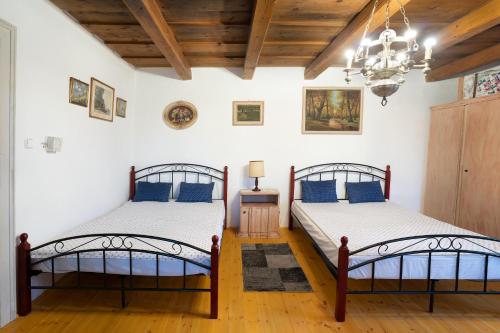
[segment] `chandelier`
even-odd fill
[[[366,80],[365,85],[370,88],[373,93],[383,99],[381,103],[384,107],[387,103],[387,97],[395,93],[405,81],[404,77],[412,68],[421,68],[425,76],[431,69],[429,65],[432,53],[432,48],[436,43],[435,38],[429,38],[424,42],[425,52],[424,58],[419,65],[415,62],[414,57],[419,49],[419,45],[416,40],[417,32],[410,27],[410,22],[406,15],[404,7],[399,0],[400,11],[403,17],[404,23],[407,29],[404,36],[398,36],[395,30],[390,29],[390,17],[389,12],[390,0],[387,1],[386,8],[385,29],[376,40],[370,40],[367,35],[371,23],[379,0],[376,0],[366,26],[359,46],[356,51],[352,50],[346,50],[347,66],[344,70],[346,74],[345,82],[350,83],[352,79],[352,75],[362,75]],[[353,62],[360,65],[361,68],[356,70],[352,68]]]

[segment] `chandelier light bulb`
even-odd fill
[[[377,59],[375,58],[377,57],[371,57],[366,61],[366,65],[371,66],[373,66],[375,64]]]
[[[345,51],[345,57],[348,59],[352,59],[355,53],[354,50],[350,49],[349,49]]]
[[[368,38],[364,38],[361,43],[362,46],[368,46],[371,42],[372,41]]]
[[[405,32],[405,38],[408,39],[414,39],[417,35],[417,31],[413,29],[410,29]]]
[[[426,60],[430,60],[432,55],[432,48],[435,44],[436,46],[436,39],[431,37],[432,38],[429,38],[424,41],[425,51],[424,59]]]
[[[353,57],[355,53],[352,49],[350,49],[345,52],[345,55],[347,59],[347,64],[346,69],[349,70],[351,69],[353,60]]]
[[[431,38],[427,38],[424,42],[424,46],[427,48],[431,48],[436,45],[437,42],[435,38],[429,37]]]

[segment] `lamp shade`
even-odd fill
[[[249,177],[264,177],[264,161],[260,160],[256,161],[250,161],[249,164]]]

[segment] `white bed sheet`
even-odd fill
[[[135,234],[155,236],[184,242],[207,251],[211,250],[213,235],[219,235],[219,246],[222,238],[225,210],[223,200],[214,200],[213,203],[145,202],[128,202],[116,209],[105,215],[83,224],[61,235],[57,239],[78,235],[106,233]],[[129,274],[129,253],[108,250],[106,254],[106,272],[112,274]],[[133,275],[156,275],[156,255],[135,252],[132,257]],[[85,272],[103,272],[102,252],[89,252],[80,254],[80,271]],[[183,276],[183,261],[178,259],[160,256],[159,270],[160,276]],[[78,270],[76,255],[56,258],[54,262],[55,273],[64,273]],[[181,245],[182,250],[181,256],[210,267],[210,255]],[[31,253],[32,261],[56,254],[54,246],[42,248]],[[154,240],[146,241],[168,252],[175,253],[180,249],[177,245]],[[186,274],[209,274],[208,270],[190,263],[186,263]],[[107,240],[102,238],[78,248],[82,249],[101,248],[101,244]],[[134,249],[155,250],[149,246],[138,241],[129,239],[125,242],[132,242]],[[64,249],[69,249],[83,243],[82,239],[64,241]],[[39,269],[45,272],[51,272],[51,260],[36,265],[35,269]],[[119,244],[120,240],[115,238],[115,244]]]
[[[294,201],[292,208],[292,212],[309,234],[315,241],[331,262],[336,266],[338,262],[338,250],[341,245],[340,238],[346,235],[349,239],[348,246],[351,251],[379,242],[402,237],[433,234],[458,234],[479,235],[472,232],[409,210],[390,202],[350,204],[346,201],[335,203],[304,203],[300,201]],[[432,258],[431,279],[454,279],[456,267],[456,254],[435,253]],[[471,254],[462,254],[460,260],[459,279],[484,279],[485,257]],[[405,255],[403,266],[403,279],[427,279],[428,254]],[[391,258],[376,262],[375,277],[381,279],[399,279],[399,258]],[[376,247],[365,252],[350,256],[349,267],[368,260],[380,257]],[[491,257],[489,260],[488,279],[500,279],[500,259]],[[367,265],[349,272],[349,278],[364,279],[371,278],[371,265]],[[500,244],[486,241],[477,242],[500,253]],[[474,249],[484,251],[475,245],[462,241],[463,249]],[[416,246],[411,249],[426,249],[428,242]],[[405,243],[398,243],[397,249],[403,247]],[[411,244],[415,242],[410,241],[405,244]]]

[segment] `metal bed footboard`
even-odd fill
[[[339,250],[337,269],[337,289],[335,311],[335,317],[337,321],[345,321],[346,299],[346,294],[392,294],[429,295],[429,312],[433,312],[434,306],[434,295],[439,294],[469,294],[496,295],[500,294],[500,290],[489,290],[488,286],[490,271],[490,258],[500,259],[500,252],[495,248],[500,247],[500,240],[484,236],[456,234],[434,234],[397,238],[373,244],[350,252],[347,246],[349,240],[345,236],[341,238],[341,246]],[[425,281],[426,289],[405,289],[402,282],[408,279],[403,278],[404,258],[413,255],[427,256],[427,270],[425,279],[417,279]],[[475,255],[480,260],[484,260],[483,278],[472,280],[480,283],[480,288],[475,290],[468,290],[460,289],[460,271],[461,259],[463,255]],[[436,290],[436,283],[440,280],[432,278],[432,262],[434,255],[440,254],[452,255],[456,257],[454,278],[439,279],[441,280],[453,281],[453,290]],[[398,280],[397,289],[376,289],[376,272],[376,263],[393,258],[399,258]],[[370,288],[365,290],[352,290],[348,288],[348,273],[367,266],[371,269]],[[354,265],[349,265],[349,257],[371,250],[376,250],[378,256],[373,259],[363,261]]]
[[[20,236],[21,241],[17,249],[18,279],[18,314],[22,316],[31,313],[31,290],[38,289],[57,289],[112,290],[121,292],[122,307],[126,306],[125,291],[172,291],[195,292],[211,292],[211,318],[217,318],[218,279],[219,237],[214,234],[212,241],[211,251],[204,250],[198,247],[183,242],[165,238],[145,235],[108,233],[106,234],[95,234],[81,235],[54,240],[31,249],[27,233]],[[166,288],[160,285],[160,264],[166,258],[182,261],[182,287],[174,288],[170,287]],[[134,273],[134,262],[140,254],[146,255],[155,262],[155,275],[149,277],[154,280],[154,287],[143,287],[134,284],[134,276],[141,276]],[[82,284],[81,278],[82,268],[81,262],[87,258],[90,253],[99,253],[98,258],[94,255],[90,258],[102,261],[102,271],[96,273],[102,275],[102,285],[98,286]],[[55,279],[56,271],[56,260],[62,258],[69,258],[75,262],[74,272],[78,275],[74,285],[58,284]],[[186,269],[187,263],[208,271],[210,275],[210,288],[192,288],[186,286],[186,276],[190,275]],[[128,274],[117,274],[108,272],[108,265],[109,255],[125,253],[125,257],[128,261]],[[36,269],[37,265],[50,262],[51,283],[47,285],[33,285],[31,278],[41,273],[47,273]],[[192,259],[185,254],[188,250],[210,258],[210,264]],[[120,286],[109,285],[109,275],[118,275],[120,279]],[[42,253],[50,253],[46,256],[31,255],[36,251],[45,251]],[[124,282],[128,277],[128,283]]]

